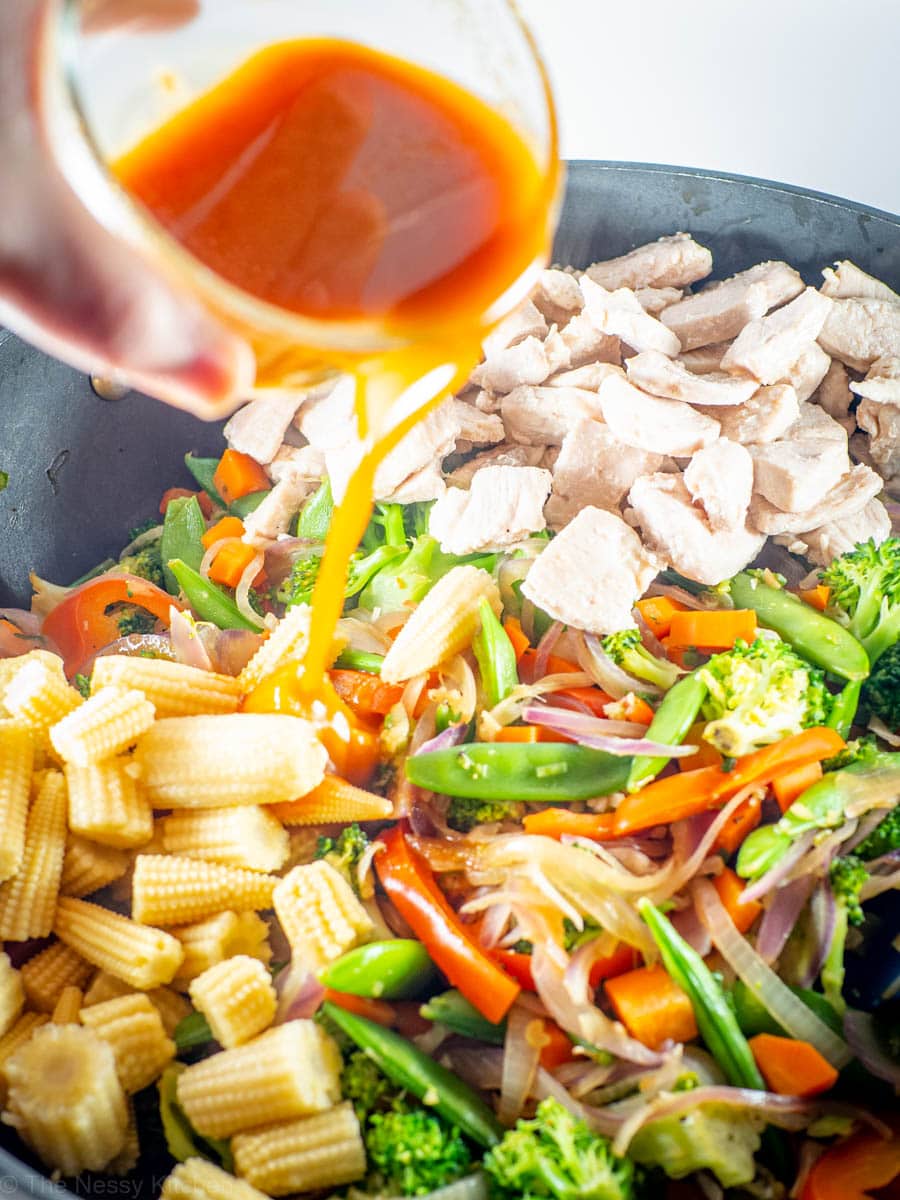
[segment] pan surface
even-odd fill
[[[123,546],[130,527],[156,514],[160,496],[165,487],[191,483],[183,465],[184,452],[217,453],[221,447],[220,426],[204,424],[135,393],[115,402],[100,400],[85,378],[0,330],[0,470],[9,473],[9,485],[0,495],[0,606],[29,603],[28,571],[65,584]],[[713,250],[716,277],[724,277],[766,259],[783,259],[798,269],[809,283],[819,286],[822,268],[845,257],[900,290],[900,217],[828,196],[760,180],[676,167],[580,161],[569,164],[568,184],[554,251],[557,262],[582,266],[676,231],[686,231]],[[60,1184],[53,1184],[16,1156],[35,1162],[5,1128],[0,1139],[13,1153],[0,1149],[0,1191],[45,1197],[73,1195]],[[144,1156],[134,1175],[122,1181],[82,1178],[73,1184],[74,1195],[110,1194],[148,1200],[157,1194],[168,1163]],[[878,964],[887,969],[889,953]]]

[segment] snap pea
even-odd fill
[[[270,488],[250,493],[233,500],[229,508],[230,513],[242,519],[253,513],[270,493]]]
[[[421,1016],[427,1020],[442,1024],[454,1032],[466,1037],[501,1046],[505,1041],[506,1021],[496,1024],[489,1021],[455,988],[429,999],[419,1010]]]
[[[319,976],[320,982],[329,988],[354,995],[389,1000],[414,998],[423,994],[437,978],[437,970],[423,945],[414,939],[397,939],[368,943],[353,949],[325,967]]]
[[[167,564],[185,598],[200,619],[211,622],[221,629],[240,628],[258,631],[260,627],[245,617],[231,598],[225,593],[182,560],[173,558]]]
[[[216,458],[208,458],[198,457],[188,452],[184,459],[186,467],[200,487],[205,491],[216,504],[223,508],[228,507],[216,488],[214,482],[214,475],[220,460]]]
[[[377,1067],[397,1085],[407,1090],[450,1122],[458,1126],[463,1133],[481,1146],[490,1147],[498,1143],[504,1131],[491,1109],[474,1090],[399,1034],[327,1001],[321,1007],[327,1018],[373,1060]]]
[[[487,707],[492,708],[506,698],[519,683],[515,650],[503,626],[485,597],[479,603],[480,627],[473,640],[472,646],[479,668]]]
[[[296,536],[312,541],[324,542],[334,513],[334,504],[330,482],[326,479],[303,507],[298,515],[296,529]]]
[[[649,725],[646,736],[650,740],[667,745],[677,745],[683,742],[690,728],[696,720],[707,694],[707,687],[698,677],[695,671],[681,678],[666,692]],[[644,782],[653,778],[665,767],[670,760],[662,756],[654,758],[641,757],[634,760],[628,779],[627,791],[635,791]]]
[[[790,1036],[778,1022],[773,1018],[755,992],[738,978],[731,989],[731,999],[737,1021],[744,1035],[749,1038],[761,1033],[767,1033],[779,1036]],[[842,1020],[823,995],[806,988],[791,987],[791,991],[817,1016],[837,1034],[843,1036]]]
[[[200,1011],[193,1011],[179,1021],[175,1029],[173,1037],[178,1053],[204,1045],[213,1040],[213,1034],[205,1016]]]
[[[467,743],[457,747],[415,755],[406,760],[407,779],[428,790],[452,796],[476,799],[511,800],[558,803],[609,794],[624,789],[633,760],[573,744],[559,743],[516,744],[502,743]]]
[[[111,558],[107,558],[97,564],[72,582],[68,587],[75,588],[92,580],[118,565],[117,560]]]
[[[847,683],[841,692],[834,699],[832,710],[826,723],[830,728],[835,729],[844,739],[848,737],[858,708],[863,681],[855,680]]]
[[[850,633],[835,621],[807,605],[785,589],[773,587],[747,572],[741,572],[730,581],[728,590],[737,608],[754,608],[760,624],[775,631],[805,658],[833,674],[850,681],[863,680],[869,675],[869,660],[863,647]]]
[[[385,657],[375,653],[345,649],[338,656],[335,662],[336,668],[350,669],[379,675]]]
[[[729,1083],[734,1086],[765,1090],[765,1084],[755,1062],[752,1052],[722,989],[700,956],[677,932],[668,919],[644,896],[638,902],[638,909],[648,926],[659,951],[665,968],[672,980],[686,993],[692,1004],[698,1029],[708,1049],[723,1071]]]
[[[206,530],[206,524],[196,496],[174,498],[167,506],[160,543],[160,556],[162,560],[166,590],[177,596],[178,582],[167,564],[174,559],[182,561],[198,572],[204,555],[204,547],[201,539]]]

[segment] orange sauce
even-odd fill
[[[335,624],[342,610],[347,564],[368,523],[377,464],[427,411],[463,382],[478,356],[489,308],[530,266],[546,257],[557,179],[555,160],[545,171],[512,123],[467,91],[421,68],[348,42],[313,38],[274,45],[257,54],[114,164],[119,180],[188,251],[230,283],[270,304],[316,322],[320,338],[330,322],[373,329],[402,348],[378,355],[333,354],[330,363],[357,376],[357,429],[365,450],[330,529],[314,597],[310,645],[303,664],[279,671],[245,700],[254,711],[288,711],[314,719],[338,769],[360,782],[377,759],[374,739],[332,689],[326,674]],[[292,385],[305,348],[267,344],[257,330],[246,330],[257,352],[259,385]],[[405,419],[386,428],[386,411],[401,392],[437,367],[447,367],[442,379]]]

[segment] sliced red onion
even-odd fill
[[[644,693],[657,695],[661,694],[661,689],[624,671],[605,653],[598,638],[591,634],[584,634],[577,642],[578,661],[581,666],[604,691],[615,699],[621,699],[630,692]]]
[[[758,901],[768,894],[772,889],[780,885],[807,852],[812,847],[816,831],[808,831],[799,838],[774,867],[745,889],[743,896],[744,902]]]
[[[546,675],[550,656],[564,628],[563,622],[553,621],[540,640],[537,647],[533,670],[534,679],[539,679]]]
[[[210,623],[203,622],[198,625],[199,637],[211,661],[212,669],[218,673],[234,676],[238,676],[263,643],[262,635],[246,629],[231,629],[221,630]]]
[[[868,729],[889,745],[895,748],[900,747],[900,733],[896,733],[890,730],[880,718],[874,716],[869,719]]]
[[[855,832],[841,845],[841,854],[845,855],[850,853],[878,827],[884,819],[886,814],[885,810],[871,810],[859,819]]]
[[[266,546],[266,554],[279,557],[301,552],[306,555],[317,553],[321,554],[325,552],[321,543],[310,539],[289,536],[285,535]]]
[[[177,662],[210,672],[213,668],[210,656],[200,636],[197,624],[191,615],[177,610],[173,606],[170,610],[170,634],[172,651]]]
[[[608,954],[607,939],[598,936],[584,943],[574,951],[564,973],[564,982],[573,997],[580,1001],[588,1002],[591,995],[590,974],[594,964]]]
[[[666,597],[683,604],[686,608],[697,611],[703,610],[709,606],[697,596],[680,587],[656,581],[650,586],[646,594],[650,597],[659,596]]]
[[[277,1022],[282,1023],[290,1020],[311,1018],[319,1008],[325,996],[325,988],[302,963],[292,962],[278,976],[275,984],[279,999]]]
[[[705,957],[711,952],[711,940],[708,933],[698,917],[693,904],[689,907],[673,914],[671,918],[671,923],[676,930],[701,957]]]
[[[891,1084],[896,1091],[900,1092],[900,1063],[889,1057],[879,1044],[872,1015],[863,1011],[848,1009],[844,1017],[843,1028],[848,1042],[855,1055],[871,1074]]]
[[[900,889],[900,869],[892,873],[884,875],[870,874],[869,878],[864,884],[860,892],[860,899],[864,902],[891,890]]]
[[[619,756],[640,755],[649,756],[686,757],[696,752],[696,747],[691,745],[671,746],[651,741],[645,738],[626,738],[610,735],[608,731],[609,722],[582,714],[541,705],[530,705],[523,710],[523,718],[527,723],[542,726],[573,739],[578,744]]]
[[[800,986],[808,988],[812,986],[823,967],[833,940],[837,915],[836,905],[832,891],[826,880],[821,880],[813,892],[809,908],[811,924],[810,938],[811,944],[809,958],[797,981]]]
[[[416,756],[434,751],[452,748],[464,742],[468,731],[468,724],[451,725],[422,744],[412,751],[412,756]]]
[[[650,628],[639,609],[636,607],[631,611],[640,632],[642,644],[647,651],[657,657],[665,659],[667,655],[666,649]]]
[[[804,876],[790,882],[775,891],[761,921],[756,940],[756,949],[760,956],[767,964],[772,965],[779,957],[790,934],[794,927],[816,884],[815,877]]]
[[[40,614],[23,609],[6,607],[0,609],[0,620],[10,621],[24,636],[33,637],[39,635],[42,622]]]
[[[504,1045],[500,1095],[497,1115],[503,1125],[512,1125],[521,1114],[529,1097],[539,1063],[541,1048],[540,1038],[534,1035],[543,1033],[543,1023],[527,1010],[515,1004],[508,1015]]]
[[[557,694],[553,696],[553,706],[584,714],[588,716],[594,716],[594,712],[589,705],[573,697],[564,695]]]
[[[169,633],[151,633],[139,634],[135,633],[117,639],[103,648],[91,659],[84,664],[83,673],[88,675],[96,658],[113,655],[128,656],[145,656],[149,655],[170,660],[174,659],[174,651]]]

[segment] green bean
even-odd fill
[[[501,1045],[505,1042],[506,1021],[496,1024],[489,1021],[455,988],[429,999],[419,1010],[421,1016],[427,1020],[443,1024],[455,1033],[491,1044]]]
[[[834,699],[832,710],[826,723],[829,727],[836,730],[844,739],[848,737],[858,708],[863,681],[855,680],[847,683],[843,689]]]
[[[206,530],[206,523],[200,506],[195,496],[174,498],[167,506],[160,543],[160,556],[162,561],[166,590],[177,596],[178,582],[167,564],[174,559],[181,560],[194,570],[199,571],[205,550],[201,539]]]
[[[678,680],[665,694],[647,730],[646,736],[649,740],[668,745],[678,745],[682,744],[690,728],[696,720],[707,694],[706,686],[694,671]],[[627,791],[635,791],[645,782],[653,778],[666,766],[670,759],[662,756],[654,758],[644,757],[636,758],[629,774]]]
[[[227,505],[216,488],[214,482],[214,475],[220,460],[216,458],[209,458],[197,457],[188,452],[184,459],[186,467],[199,485],[217,505],[224,509]]]
[[[259,631],[259,626],[245,617],[232,599],[223,591],[182,560],[173,559],[166,563],[185,598],[200,619],[211,622],[221,629],[241,628]]]
[[[437,970],[423,945],[414,939],[397,939],[368,943],[353,949],[325,967],[318,977],[324,986],[353,995],[390,1000],[415,998],[427,990],[437,979]]]
[[[324,542],[334,513],[334,503],[330,482],[326,479],[302,508],[297,519],[296,536],[310,541]]]
[[[374,653],[349,649],[343,649],[334,663],[337,668],[349,669],[379,675],[385,656]]]
[[[262,502],[270,493],[271,488],[249,493],[234,500],[228,508],[231,514],[243,520],[257,509]]]
[[[672,980],[686,993],[692,1004],[698,1029],[708,1049],[723,1071],[729,1083],[734,1086],[765,1090],[765,1084],[755,1062],[752,1052],[721,987],[699,955],[677,932],[668,919],[644,896],[638,902],[638,908],[649,928],[659,951],[665,968]]]
[[[503,1129],[493,1112],[475,1091],[401,1035],[327,1001],[321,1006],[325,1016],[371,1058],[379,1069],[398,1086],[406,1089],[481,1146],[488,1147],[495,1145],[502,1138]]]
[[[869,675],[869,660],[863,647],[850,633],[835,621],[807,605],[785,589],[770,586],[749,572],[741,572],[730,581],[728,590],[737,608],[754,608],[760,624],[775,631],[805,658],[833,674],[850,681],[863,680]]]
[[[487,708],[492,708],[508,696],[519,683],[515,650],[506,632],[487,599],[482,598],[479,604],[480,627],[474,638],[472,647],[479,667]]]

